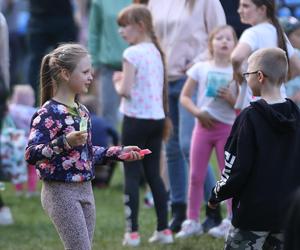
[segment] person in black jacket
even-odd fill
[[[299,166],[300,158],[300,116],[299,109],[293,101],[283,98],[280,93],[280,86],[286,79],[288,68],[286,53],[278,48],[259,49],[248,58],[248,72],[243,74],[255,96],[262,96],[260,100],[254,102],[239,115],[234,124],[230,135],[225,146],[225,167],[221,178],[213,189],[208,205],[213,209],[219,202],[233,197],[232,208],[233,212],[232,225],[226,240],[225,249],[263,249],[267,246],[271,249],[283,249],[283,231],[284,221],[289,203],[290,196],[300,185],[300,170]]]
[[[300,248],[300,240],[299,236],[300,228],[300,188],[298,188],[294,194],[292,200],[291,204],[288,210],[288,214],[287,219],[285,222],[284,239],[284,250],[299,250]]]

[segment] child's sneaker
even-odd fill
[[[155,231],[152,236],[148,241],[150,243],[154,243],[169,244],[173,243],[173,238],[172,233],[170,229],[164,229],[166,230],[159,231]]]
[[[213,228],[208,231],[208,234],[216,238],[226,238],[227,235],[231,226],[231,222],[228,218],[224,218],[226,219],[223,219],[221,224],[218,226]]]
[[[10,225],[14,223],[10,209],[7,207],[2,207],[0,210],[0,225]]]
[[[140,242],[140,237],[138,232],[128,232],[126,233],[125,233],[123,241],[123,246],[131,246],[136,247],[134,246],[139,246]]]
[[[194,220],[185,220],[182,225],[181,227],[181,231],[176,234],[175,238],[185,238],[190,237],[195,235],[199,235],[203,234],[203,230],[201,224],[198,222]]]

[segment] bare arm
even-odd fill
[[[199,114],[200,110],[194,103],[192,100],[192,95],[194,90],[195,90],[197,83],[196,81],[189,77],[185,83],[180,95],[180,102],[183,106],[184,107],[195,116],[196,116]]]
[[[295,77],[300,75],[300,59],[296,53],[294,53],[292,57],[288,60],[290,60],[290,62],[291,78],[295,78]]]
[[[122,74],[118,73],[115,73],[113,79],[117,93],[121,96],[125,97],[126,98],[130,98],[130,94],[132,86],[135,80],[135,69],[133,65],[126,60],[124,60],[123,63],[123,72]]]
[[[250,56],[251,52],[251,47],[246,43],[238,43],[231,55],[231,60],[233,67],[234,73],[234,77],[237,82],[241,83],[243,79],[242,74],[243,73],[242,70],[241,66],[245,59],[246,59]]]
[[[195,116],[202,125],[202,126],[206,128],[210,128],[214,126],[214,121],[206,111],[202,111],[201,109],[196,106],[192,100],[192,96],[193,92],[196,87],[197,83],[196,81],[189,77],[185,83],[180,96],[180,103],[190,112]]]

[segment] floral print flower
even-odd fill
[[[73,161],[69,159],[68,160],[64,160],[62,163],[62,166],[64,170],[66,170],[70,169],[73,165]]]
[[[72,181],[75,182],[80,182],[84,180],[83,176],[79,174],[74,175],[72,177]]]
[[[53,154],[53,150],[48,146],[47,146],[42,149],[42,153],[45,157],[50,158],[51,158]]]
[[[65,122],[67,125],[71,125],[74,124],[74,118],[73,120],[72,116],[68,116],[65,118]]]
[[[45,127],[49,129],[50,128],[53,126],[54,122],[51,116],[50,117],[45,119]]]
[[[68,112],[68,110],[66,106],[62,105],[58,104],[60,105],[55,106],[57,107],[53,109],[56,111],[58,112],[56,113],[63,114],[67,114]]]
[[[38,116],[33,120],[32,126],[37,126],[35,125],[39,124],[40,120],[41,122],[41,118],[42,117]]]

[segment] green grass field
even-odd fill
[[[0,226],[0,250],[57,250],[64,249],[54,228],[49,219],[44,213],[41,206],[39,198],[34,198],[16,197],[12,189],[11,185],[6,185],[6,190],[2,192],[4,200],[11,209],[15,220],[15,224],[10,226]],[[94,193],[96,202],[97,216],[93,249],[98,250],[103,249],[108,250],[129,249],[121,246],[121,243],[124,231],[124,217],[122,199],[122,174],[120,168],[115,172],[110,188],[100,190],[96,189]],[[179,250],[216,250],[223,249],[224,241],[214,239],[206,235],[196,237],[182,241],[176,240],[174,244],[168,246],[150,245],[147,241],[155,229],[155,219],[154,210],[144,208],[141,201],[139,220],[140,222],[140,232],[142,239],[142,244],[136,249],[149,250],[172,249]],[[144,191],[141,189],[141,199]]]

